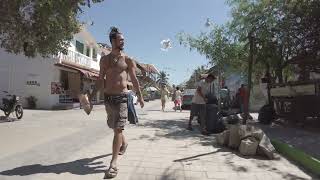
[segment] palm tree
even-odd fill
[[[186,88],[196,88],[195,85],[198,80],[199,80],[199,76],[202,74],[206,73],[207,70],[206,70],[204,66],[201,66],[199,67],[193,71],[193,72],[189,79],[186,83]]]
[[[164,71],[160,71],[156,82],[158,83],[156,84],[168,84],[168,79],[169,81],[168,74]]]

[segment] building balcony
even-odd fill
[[[67,54],[59,53],[59,55],[57,56],[59,63],[63,63],[74,64],[82,66],[87,68],[91,68],[91,64],[93,60],[93,59],[78,52],[77,52],[70,50],[69,49]]]

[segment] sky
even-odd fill
[[[179,32],[183,31],[189,34],[198,35],[202,32],[209,31],[205,25],[207,17],[215,24],[223,24],[227,22],[230,17],[230,9],[224,0],[105,0],[101,3],[95,4],[90,8],[86,8],[80,19],[88,22],[93,20],[94,25],[86,27],[91,32],[98,42],[109,43],[108,35],[110,27],[114,26],[118,27],[125,37],[125,53],[135,58],[140,62],[154,64],[158,70],[165,70],[169,75],[169,82],[172,84],[179,84],[187,80],[190,76],[194,69],[201,65],[207,65],[209,61],[195,50],[190,51],[189,47],[185,47],[179,43],[176,36]],[[171,39],[173,47],[166,52],[161,50],[161,41],[168,38]]]

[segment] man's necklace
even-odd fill
[[[121,56],[121,54],[117,56],[114,56],[113,61],[114,65],[115,64],[119,61],[119,59]]]

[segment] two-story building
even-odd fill
[[[137,67],[142,71],[139,73],[137,73],[137,76],[141,86],[143,89],[152,86],[157,86],[156,82],[158,77],[159,73],[158,69],[152,64],[137,63]]]
[[[20,96],[23,103],[24,107],[28,107],[28,103],[27,98],[33,96],[36,100],[36,108],[41,109],[60,109],[71,108],[79,105],[77,96],[81,92],[89,91],[97,78],[99,73],[99,62],[102,51],[93,36],[83,27],[79,33],[75,34],[73,39],[70,43],[67,54],[60,53],[56,56],[45,58],[38,56],[34,58],[29,58],[22,55],[17,55],[5,52],[5,49],[0,49],[0,94],[4,91]],[[101,99],[99,93],[96,98],[97,102]]]

